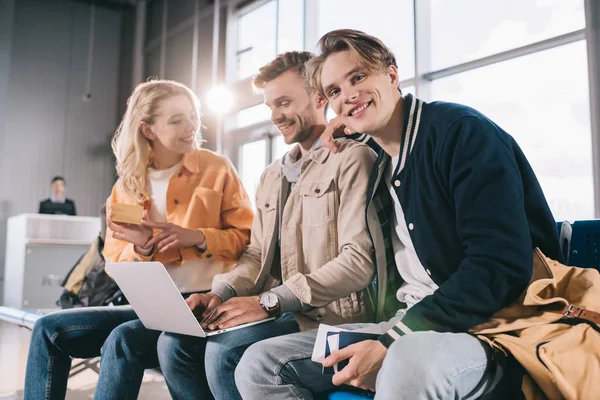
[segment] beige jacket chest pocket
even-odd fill
[[[306,182],[301,184],[300,193],[302,197],[302,225],[310,227],[318,227],[329,223],[335,219],[336,215],[336,187],[334,179],[327,179],[327,180],[315,182]]]

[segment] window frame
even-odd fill
[[[399,87],[414,86],[416,96],[426,101],[431,101],[432,82],[436,80],[553,48],[583,40],[586,41],[589,77],[590,114],[594,195],[595,218],[600,218],[600,3],[593,0],[584,0],[585,28],[578,30],[451,66],[435,70],[431,68],[431,52],[432,48],[430,23],[431,5],[429,0],[413,0],[414,10],[415,76],[400,82]],[[228,52],[227,64],[228,68],[227,81],[233,88],[239,105],[235,112],[244,108],[260,104],[263,100],[261,95],[252,92],[250,83],[251,79],[235,81],[236,67],[235,53],[237,33],[236,28],[237,18],[247,12],[268,2],[282,0],[259,0],[237,10],[233,2],[229,6],[229,16],[227,48]],[[302,50],[313,50],[306,47],[308,43],[316,43],[318,39],[318,0],[304,0],[304,45]],[[278,134],[274,128],[266,129],[267,124],[272,126],[269,120],[246,128],[226,130],[225,136],[230,136],[229,146],[239,146],[252,136],[251,132],[260,125],[272,137]],[[272,140],[268,140],[267,154],[272,157]]]

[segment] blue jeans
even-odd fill
[[[475,399],[492,391],[502,375],[502,367],[494,360],[491,348],[474,337],[464,333],[417,332],[401,337],[390,346],[377,377],[375,399],[383,400],[402,399]],[[330,376],[322,374],[322,365],[312,361],[311,356],[316,336],[316,330],[261,341],[247,349],[235,372],[236,385],[244,400],[285,399],[314,399],[317,394],[335,389]],[[375,324],[349,324],[341,327],[351,330]]]
[[[94,399],[136,399],[143,376],[144,369],[157,366],[156,345],[160,332],[145,329],[130,306],[117,307],[97,307],[70,309],[49,314],[41,318],[35,323],[32,333],[26,372],[24,396],[25,400],[54,399],[64,399],[71,365],[71,358],[90,358],[102,355],[100,365],[100,375]]]
[[[158,341],[158,356],[161,368],[171,395],[174,400],[193,399],[210,399],[212,394],[216,400],[230,400],[241,399],[234,382],[234,371],[245,350],[252,344],[265,339],[297,332],[299,328],[294,318],[289,314],[284,314],[274,321],[260,324],[210,337],[204,338],[168,333],[161,335]]]

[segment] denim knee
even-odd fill
[[[207,341],[206,346],[206,357],[211,360],[219,360],[219,363],[229,363],[234,362],[236,365],[241,355],[235,350],[239,347],[237,341],[233,340],[219,340],[222,339],[228,339],[224,336],[223,338],[214,337]],[[230,337],[232,339],[234,338]]]
[[[256,384],[255,380],[262,376],[265,377],[266,375],[259,373],[255,371],[275,370],[276,365],[269,366],[274,359],[269,356],[269,346],[263,342],[258,342],[248,347],[239,361],[235,370],[235,382],[238,389],[242,395],[247,390],[246,385],[251,384]]]
[[[182,350],[184,347],[182,342],[185,338],[180,335],[164,332],[158,337],[157,348],[157,353],[160,366],[163,374],[168,374],[172,371],[177,369],[178,366],[180,366],[182,359],[186,358],[186,352]]]
[[[443,375],[444,368],[447,363],[445,352],[436,346],[432,346],[432,341],[428,339],[429,334],[419,332],[418,334],[408,335],[397,340],[389,347],[379,375],[384,380],[393,380],[397,379],[398,371],[406,368],[410,368],[410,374],[404,374],[405,377],[414,377],[414,382],[411,382],[411,386],[416,385],[428,386],[437,382],[444,378]]]
[[[40,335],[44,336],[46,338],[51,339],[59,328],[57,319],[52,314],[48,314],[41,317],[36,321],[32,329],[32,336],[36,337]]]
[[[128,323],[124,323],[113,329],[103,344],[101,351],[102,357],[109,355],[111,355],[119,357],[134,358],[138,356],[139,352],[137,348],[137,336],[135,327]]]
[[[49,314],[39,318],[35,323],[32,332],[32,339],[37,338],[43,338],[44,341],[52,344],[57,347],[62,349],[68,343],[61,343],[60,339],[62,334],[76,327],[65,325],[65,320],[58,315]]]
[[[446,398],[452,393],[460,392],[464,385],[462,380],[465,375],[473,374],[485,370],[487,362],[486,352],[477,340],[466,335],[460,337],[455,334],[444,334],[433,332],[419,332],[404,336],[396,341],[389,347],[381,369],[377,378],[377,393],[390,395],[400,390],[409,398],[425,397]],[[400,375],[397,371],[404,371]]]

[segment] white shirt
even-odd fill
[[[154,222],[167,222],[166,196],[170,180],[177,170],[180,168],[181,161],[168,169],[162,170],[149,169],[147,175],[150,185],[151,207],[149,213],[150,220]]]
[[[195,259],[185,262],[178,266],[173,266],[169,263],[164,265],[167,271],[173,280],[180,292],[185,293],[207,290],[211,288],[212,279],[215,274],[224,272],[224,269],[231,269],[222,262],[216,261]],[[160,170],[148,169],[147,176],[150,186],[151,207],[149,213],[150,220],[156,222],[167,222],[166,196],[170,180],[179,168],[181,164],[181,162],[165,170]]]
[[[399,301],[405,303],[409,308],[419,302],[425,297],[433,293],[438,287],[428,274],[419,259],[413,245],[403,211],[402,207],[394,188],[391,184],[392,175],[399,161],[399,156],[392,158],[392,163],[388,166],[385,174],[386,184],[394,202],[395,213],[393,222],[395,227],[392,231],[392,243],[395,256],[395,260],[398,271],[404,282],[397,292],[397,297]],[[412,229],[418,228],[411,224]]]

